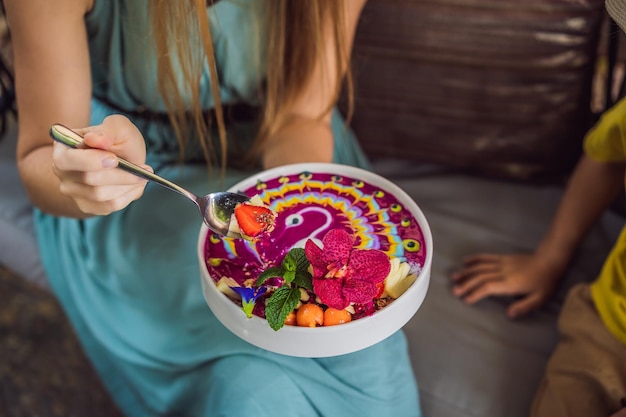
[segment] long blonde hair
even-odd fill
[[[156,46],[159,89],[183,153],[186,143],[186,138],[191,128],[197,132],[208,164],[226,167],[227,141],[223,110],[221,105],[215,60],[206,3],[212,4],[214,0],[151,0],[151,17]],[[326,36],[329,32],[333,38],[335,58],[336,83],[333,98],[319,118],[328,113],[341,92],[345,80],[347,91],[349,114],[352,108],[352,80],[349,68],[349,56],[345,34],[345,0],[265,0],[268,34],[266,76],[261,100],[262,104],[260,126],[253,147],[248,156],[253,159],[258,157],[266,140],[279,129],[290,106],[300,94],[311,77],[316,63],[325,59]],[[220,149],[214,149],[211,139],[209,121],[201,106],[200,85],[203,67],[208,62],[211,75]],[[186,90],[191,96],[191,108],[186,108],[182,90],[178,83],[177,70],[181,73]],[[202,45],[204,54],[197,54],[197,45]],[[175,68],[174,57],[178,63]]]

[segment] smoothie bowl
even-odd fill
[[[198,240],[198,255],[204,296],[210,308],[223,325],[240,338],[263,349],[286,355],[305,357],[323,357],[340,355],[366,348],[386,338],[406,324],[419,308],[428,290],[433,250],[431,233],[426,219],[416,203],[401,189],[389,181],[369,171],[337,164],[295,164],[264,171],[238,183],[229,190],[250,195],[258,205],[271,210],[275,217],[272,227],[252,239],[234,239],[218,236],[202,225]]]

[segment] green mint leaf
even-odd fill
[[[266,307],[265,311],[266,319],[271,328],[276,331],[283,327],[287,315],[294,310],[300,300],[300,290],[296,287],[292,287],[288,285],[283,285],[274,292],[269,298],[266,303]]]
[[[285,283],[290,283],[295,279],[296,275],[296,271],[290,270],[286,270],[283,276],[283,278]]]
[[[304,248],[292,248],[289,253],[294,260],[296,264],[296,271],[307,271],[310,265],[310,263],[306,256]]]
[[[297,286],[304,288],[308,290],[313,291],[312,279],[312,275],[306,270],[304,271],[298,270],[295,275],[295,277],[293,281]]]
[[[292,251],[289,251],[286,255],[282,263],[282,267],[287,271],[296,271],[297,265],[296,259],[292,256]]]
[[[272,267],[265,270],[258,276],[257,281],[256,283],[257,287],[263,284],[267,279],[279,277],[283,277],[285,270],[281,267]]]

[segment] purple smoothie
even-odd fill
[[[263,270],[280,264],[288,251],[293,247],[303,247],[307,239],[312,239],[321,247],[321,239],[331,229],[343,228],[353,235],[358,249],[377,249],[383,251],[391,258],[398,258],[409,263],[412,272],[419,275],[426,257],[424,237],[418,221],[393,195],[377,186],[354,178],[325,173],[302,173],[260,181],[242,192],[250,196],[258,195],[264,203],[277,213],[276,226],[272,231],[255,241],[225,238],[215,234],[208,234],[205,246],[205,258],[209,274],[216,282],[223,276],[234,278],[241,286],[248,279],[255,279]]]

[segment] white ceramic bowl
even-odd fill
[[[325,357],[345,354],[366,348],[385,339],[400,329],[410,320],[420,307],[427,293],[430,278],[433,249],[431,232],[426,218],[416,203],[401,189],[391,182],[369,171],[344,165],[315,163],[317,164],[295,164],[268,170],[255,175],[231,187],[230,191],[246,190],[262,181],[304,172],[323,173],[355,178],[376,186],[385,192],[390,194],[412,214],[422,231],[425,254],[424,260],[416,280],[402,295],[387,306],[371,315],[341,325],[311,328],[292,326],[285,326],[277,331],[272,330],[265,319],[255,316],[247,318],[239,306],[217,289],[216,282],[209,274],[205,259],[205,246],[210,230],[203,224],[199,234],[197,251],[201,274],[201,280],[205,298],[211,310],[224,326],[236,335],[246,341],[261,348],[281,354],[303,357]]]

